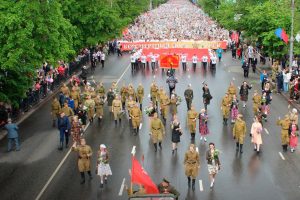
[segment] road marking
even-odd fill
[[[265,128],[264,129],[267,135],[268,134],[269,136],[269,131]]]
[[[285,161],[285,158],[281,152],[279,152],[279,154],[283,161],[284,159]]]
[[[131,153],[133,156],[135,155],[136,151],[136,146],[133,146]]]
[[[49,185],[52,181],[55,176],[60,169],[63,164],[70,154],[72,150],[72,148],[69,149],[69,150],[57,167],[48,180],[44,186],[35,199],[35,200],[39,200]],[[116,83],[117,84],[118,84],[125,74],[131,65],[129,64]],[[84,129],[85,132],[88,127],[89,127],[90,123],[89,121]],[[96,113],[94,116],[95,117]]]
[[[124,188],[125,179],[124,177],[120,188],[119,193],[119,194],[117,195],[122,196]]]
[[[203,190],[203,184],[202,180],[199,180],[199,185],[201,193]]]

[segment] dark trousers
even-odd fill
[[[207,65],[207,62],[202,62],[203,69],[204,67],[206,70]]]
[[[175,86],[174,88],[169,87],[170,96],[170,98],[174,89],[175,91]]]
[[[182,66],[183,70],[186,71],[186,63],[184,62],[183,61]]]
[[[192,63],[193,67],[194,72],[196,69],[196,65],[198,64],[194,63],[193,64]]]
[[[67,145],[69,141],[69,131],[67,132],[63,129],[61,130],[60,131],[60,143],[63,143],[64,142],[64,138],[66,142]]]
[[[103,69],[104,67],[104,60],[101,60],[101,63]]]
[[[135,63],[132,62],[131,65],[131,70],[134,71],[135,69]]]
[[[247,78],[248,78],[249,70],[244,70],[244,77]]]
[[[18,137],[14,138],[8,138],[8,146],[7,150],[10,151],[11,151],[12,147],[12,144],[15,143],[16,149],[16,150],[20,150],[19,141]]]
[[[151,67],[153,71],[154,71],[156,64],[155,62],[151,62]]]

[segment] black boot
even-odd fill
[[[240,153],[243,153],[243,144],[240,144]]]
[[[192,190],[195,191],[195,179],[192,179]]]
[[[66,142],[65,148],[68,148],[69,138],[67,136],[66,139],[65,144]]]
[[[228,118],[225,118],[225,124],[227,127],[228,123]]]
[[[236,150],[238,153],[239,149],[239,143],[237,141],[236,146]]]
[[[115,120],[115,125],[117,125],[117,120]]]
[[[195,133],[191,133],[191,143],[194,144],[195,142]]]
[[[119,124],[121,124],[121,118],[119,118]]]
[[[225,125],[225,118],[223,118],[223,125]]]
[[[288,145],[284,145],[284,152],[287,152],[288,150]]]
[[[133,128],[134,135],[136,136],[137,135],[137,131],[136,128]]]
[[[186,177],[188,178],[188,188],[192,187],[191,186],[191,178],[190,177]]]
[[[159,144],[160,149],[162,149],[162,145],[160,141]]]
[[[87,172],[89,176],[89,180],[93,180],[92,179],[91,171],[89,171]]]
[[[84,172],[80,172],[81,176],[81,180],[80,184],[84,184],[85,182],[85,177]]]
[[[60,144],[58,150],[63,150],[63,142],[60,142]]]
[[[140,104],[140,109],[142,112],[142,104]]]
[[[157,143],[154,143],[155,152],[157,152]]]

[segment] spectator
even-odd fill
[[[12,148],[12,143],[15,142],[16,150],[17,151],[21,150],[20,149],[19,142],[19,136],[17,130],[18,132],[18,126],[14,123],[12,123],[12,120],[10,118],[6,121],[8,122],[5,126],[6,131],[7,129],[8,146],[7,152],[10,152]]]

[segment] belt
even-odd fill
[[[119,106],[113,106],[116,107],[121,107]]]
[[[187,162],[187,164],[196,164],[196,162]]]
[[[140,117],[138,116],[132,116],[135,117]]]
[[[160,128],[158,129],[152,128],[155,130],[160,130]]]
[[[290,130],[288,129],[282,129],[285,130]]]
[[[191,119],[196,119],[194,118],[188,118]]]

